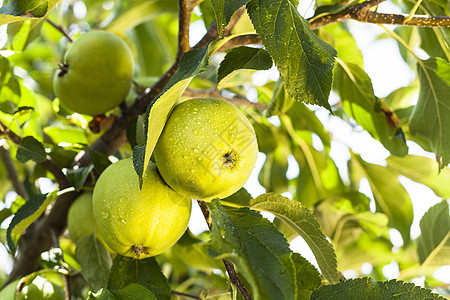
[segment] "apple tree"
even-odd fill
[[[0,0],[0,267],[0,299],[421,299],[443,299],[449,296],[450,234],[450,169],[450,2],[443,0],[368,0],[360,1],[318,0],[301,3],[297,0],[32,0]],[[377,64],[360,51],[361,36],[392,41],[391,56],[398,56],[410,77],[408,83],[383,94],[377,90],[367,64]],[[204,104],[175,115],[177,106],[193,99],[208,99],[231,106],[235,113]],[[417,194],[410,186],[430,189],[438,201]],[[176,197],[189,204],[178,212]],[[372,159],[378,152],[386,153],[381,161]],[[161,251],[149,252],[158,245],[164,245]],[[135,240],[148,239],[146,247]],[[394,71],[378,68],[380,74]],[[358,143],[368,143],[366,148],[357,147]]]

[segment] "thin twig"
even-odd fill
[[[379,13],[369,10],[374,6],[386,0],[369,0],[362,3],[348,7],[337,13],[318,16],[310,20],[310,25],[311,29],[316,29],[323,26],[345,21],[348,20],[356,20],[362,22],[382,24],[390,24],[408,26],[439,27],[450,27],[450,16],[421,16],[417,15],[409,17],[408,15]]]
[[[19,178],[19,174],[17,168],[12,159],[10,153],[6,148],[5,150],[5,146],[0,146],[0,156],[2,160],[9,178],[15,191],[15,192],[23,198],[27,200],[29,199],[29,195],[27,193],[23,184],[20,180]]]
[[[227,260],[223,258],[223,262],[229,276],[230,281],[239,291],[245,300],[253,300],[253,298],[241,280],[236,271],[233,264]],[[208,227],[210,231],[212,230],[212,226],[211,222],[209,209],[204,201],[197,201],[200,207],[206,221],[207,221]]]
[[[179,10],[179,26],[178,43],[177,60],[181,59],[181,56],[190,49],[189,40],[189,34],[190,22],[192,11],[190,0],[179,0],[178,4]]]
[[[188,298],[200,300],[202,300],[204,299],[199,296],[194,295],[190,294],[177,291],[173,290],[172,289],[172,294],[183,297]]]
[[[59,31],[71,42],[73,42],[72,38],[71,38],[69,33],[67,29],[61,26],[56,25],[56,24],[47,18],[46,21],[52,26]]]
[[[248,45],[259,45],[262,43],[260,39],[258,34],[248,34],[244,35],[236,36],[228,41],[216,51],[221,52],[222,52],[232,48]]]

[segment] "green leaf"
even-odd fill
[[[448,202],[444,200],[429,209],[422,218],[420,222],[421,234],[418,239],[418,245],[417,249],[418,253],[419,261],[422,266],[436,266],[438,267],[450,264],[450,219],[449,206]]]
[[[140,179],[142,177],[143,171],[147,169],[152,153],[172,109],[191,81],[193,77],[205,70],[208,65],[209,56],[213,49],[214,42],[203,48],[191,50],[183,55],[179,64],[179,68],[167,84],[165,88],[155,101],[153,105],[149,106],[150,112],[148,113],[146,142],[144,160],[142,169],[135,167]],[[151,124],[151,131],[148,127],[148,124]]]
[[[115,298],[115,299],[120,300],[159,300],[158,299],[155,294],[143,286],[135,283],[133,283],[120,290],[114,291],[112,292]]]
[[[245,5],[249,0],[210,0],[213,7],[217,22],[218,31],[220,36],[222,36],[223,31],[228,24],[235,12]]]
[[[406,283],[401,281],[393,280],[383,282],[375,281],[370,278],[362,278],[358,279],[349,280],[333,285],[324,285],[314,292],[311,297],[311,300],[320,300],[324,299],[331,300],[358,300],[362,299],[369,300],[389,299],[408,300],[423,300],[440,299],[444,300],[444,298],[436,294],[431,293],[431,291],[414,285],[413,283]]]
[[[109,278],[108,289],[114,292],[124,288],[131,284],[136,283],[141,285],[152,292],[161,300],[166,299],[170,300],[172,296],[171,292],[171,288],[167,280],[162,273],[158,264],[153,257],[140,260],[135,260],[135,259],[117,255],[113,262]]]
[[[446,168],[439,172],[439,168],[435,160],[425,157],[412,155],[408,155],[404,157],[396,157],[392,156],[387,158],[388,168],[394,172],[407,177],[412,180],[418,182],[427,186],[433,190],[437,196],[444,198],[450,198],[450,169]]]
[[[30,160],[34,160],[37,162],[44,162],[46,159],[46,155],[45,150],[42,144],[32,136],[27,136],[22,138],[21,142],[17,151],[16,158],[19,162],[24,163]]]
[[[398,229],[402,236],[404,244],[407,245],[410,240],[410,229],[413,218],[412,204],[409,195],[398,179],[398,175],[392,172],[388,169],[379,165],[371,164],[364,161],[358,156],[353,155],[350,162],[352,171],[356,172],[367,179],[369,183],[377,206],[377,210],[387,215],[389,219],[389,226]]]
[[[45,195],[40,194],[32,196],[17,212],[13,218],[7,230],[7,237],[8,247],[14,255],[16,249],[14,244],[13,237],[18,238],[32,222],[33,222],[44,212],[48,205],[52,203],[55,199],[57,195],[57,190],[49,194]]]
[[[87,300],[116,300],[116,299],[111,292],[106,289],[102,289],[96,293],[94,293],[91,291],[90,290],[88,296]]]
[[[382,103],[378,102],[375,96],[370,78],[359,66],[339,60],[339,64],[336,69],[335,80],[335,86],[343,103],[345,111],[375,139],[379,140],[387,150],[389,150],[393,155],[402,156],[406,155],[408,150],[405,140],[396,136],[397,130],[401,130],[391,117],[390,112]]]
[[[337,50],[337,57],[344,61],[353,63],[361,67],[364,65],[362,54],[358,47],[357,43],[353,36],[349,31],[346,25],[342,23],[334,23],[336,24],[327,25],[319,29],[319,35],[324,41],[328,43],[332,46]],[[336,6],[341,10],[345,7],[343,6]],[[326,11],[329,13],[335,13],[339,11]],[[316,16],[318,12],[316,9]]]
[[[96,238],[94,234],[90,234],[77,241],[75,253],[77,259],[81,266],[81,272],[86,281],[93,290],[93,291],[97,291],[102,288],[106,288],[108,283],[109,271],[112,264],[112,261],[108,251],[102,243]]]
[[[94,151],[89,151],[90,158],[92,163],[93,163],[94,167],[98,172],[102,173],[108,166],[112,164],[110,160],[109,160],[107,156],[100,152]]]
[[[321,105],[331,111],[328,99],[332,83],[334,60],[336,52],[331,46],[323,41],[311,30],[307,21],[301,16],[289,0],[252,0],[247,5],[247,10],[253,24],[263,43],[279,70],[289,93],[294,99],[308,103]]]
[[[303,206],[300,202],[292,200],[277,194],[268,193],[260,196],[250,202],[250,207],[257,210],[270,212],[283,221],[296,231],[306,242],[314,254],[324,277],[331,283],[335,283],[339,281],[339,275],[337,268],[336,256],[333,247],[328,241],[322,232],[319,224],[310,210]]]
[[[175,13],[177,8],[173,1],[159,0],[148,0],[141,3],[137,1],[133,1],[126,5],[124,5],[124,10],[119,12],[119,16],[116,16],[111,23],[107,25],[105,29],[116,34],[120,36],[124,35],[126,31],[154,18],[164,13],[170,12]],[[134,6],[133,2],[137,2],[139,4]],[[133,5],[133,7],[130,7],[127,5]]]
[[[286,89],[285,85],[281,78],[279,78],[275,86],[269,107],[267,111],[267,116],[271,116],[286,112],[292,107],[295,101],[289,94]]]
[[[242,207],[249,206],[249,203],[252,198],[251,196],[245,188],[242,188],[235,193],[225,198],[220,200],[223,205],[234,207]]]
[[[428,140],[434,153],[440,162],[440,168],[442,168],[450,163],[450,128],[448,125],[450,122],[450,107],[449,103],[450,87],[450,64],[444,60],[439,58],[435,59],[431,58],[426,61],[422,61],[418,63],[418,75],[420,83],[420,89],[419,98],[410,119],[409,125],[412,134],[420,136]]]
[[[145,143],[145,130],[144,121],[143,117],[140,115],[138,116],[133,118],[128,124],[126,132],[127,134],[127,138],[132,148],[133,148],[137,145],[140,145]]]
[[[55,144],[63,143],[80,144],[88,144],[88,140],[86,134],[86,132],[82,129],[77,127],[61,126],[49,126],[43,129],[44,133],[48,135]]]
[[[168,257],[169,261],[176,270],[181,273],[187,272],[190,270],[186,266],[210,273],[213,269],[223,270],[225,272],[223,261],[219,259],[211,257],[208,253],[208,243],[195,236],[188,230],[187,230],[177,243],[173,247],[173,248],[165,253],[165,257]],[[183,267],[186,270],[183,272]]]
[[[298,289],[298,299],[310,299],[310,294],[311,296],[312,291],[316,290],[321,284],[321,278],[319,273],[316,268],[298,253],[293,253],[292,258],[296,271],[296,277]]]
[[[238,270],[250,284],[254,299],[295,299],[296,292],[295,271],[288,243],[284,237],[271,222],[265,219],[258,213],[247,208],[230,208],[225,211],[218,200],[213,200],[211,213],[212,227],[209,251],[213,257],[226,258],[235,263]]]
[[[318,135],[325,147],[330,147],[331,139],[330,134],[324,127],[323,123],[319,120],[314,112],[303,103],[295,102],[291,108],[287,111],[287,115],[291,118],[293,128],[297,131],[302,130],[307,130]]]
[[[212,5],[211,1],[201,1],[199,5],[200,12],[202,13],[202,16],[201,16],[205,24],[205,27],[208,28],[212,25],[211,24],[215,21],[215,16],[214,9]]]
[[[343,191],[344,185],[334,162],[325,151],[319,152],[311,146],[312,142],[307,143],[306,138],[302,138],[300,135],[311,138],[311,133],[304,131],[291,132],[290,133],[294,141],[299,147],[294,148],[294,152],[293,154],[300,167],[300,173],[297,179],[297,197],[302,204],[308,207],[315,205],[318,202],[329,197],[335,196]]]
[[[46,14],[48,7],[48,0],[30,0],[26,1],[16,0],[10,0],[8,3],[0,8],[0,14],[10,15],[17,16],[21,16],[26,14],[30,14],[31,16],[38,17],[42,17]]]
[[[16,0],[12,0],[12,1],[0,9],[0,26],[5,24],[23,21],[38,20],[36,19],[43,18],[60,0],[36,0],[28,1]]]
[[[77,169],[68,169],[67,172],[67,178],[73,187],[78,191],[83,187],[86,180],[89,175],[93,169],[94,167],[91,163],[89,166],[85,167],[81,167]]]
[[[279,142],[274,151],[270,153],[267,153],[266,159],[258,176],[258,180],[262,186],[266,189],[267,192],[282,193],[288,191],[288,180],[286,175],[288,168],[288,155],[290,154],[290,150],[285,144]]]
[[[266,70],[271,68],[273,63],[271,58],[267,51],[261,48],[254,48],[242,46],[234,48],[228,52],[223,61],[222,61],[218,70],[218,77],[217,81],[219,87],[221,81],[227,76],[233,72],[240,69],[262,70]]]

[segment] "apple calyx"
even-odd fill
[[[141,245],[135,244],[131,246],[130,251],[132,253],[134,253],[134,258],[132,259],[140,259],[140,256],[143,254],[148,254],[148,247],[143,246]]]
[[[66,74],[68,73],[69,69],[69,65],[66,63],[62,63],[58,64],[58,69],[61,71],[58,73],[58,77],[62,77]]]
[[[222,166],[226,168],[232,169],[236,164],[237,159],[236,156],[237,156],[236,153],[235,154],[233,150],[229,151],[228,151],[222,155]]]

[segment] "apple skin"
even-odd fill
[[[94,233],[97,227],[94,218],[92,204],[92,193],[84,193],[75,200],[70,207],[67,216],[67,225],[70,236],[74,242],[76,242],[83,237],[90,234]]]
[[[54,75],[53,82],[54,93],[66,107],[76,112],[93,116],[102,114],[115,107],[123,101],[128,93],[132,82],[134,71],[134,60],[131,51],[126,43],[119,37],[114,34],[104,31],[92,31],[83,34],[75,40],[64,56],[64,61]]]
[[[67,216],[67,227],[71,238],[75,243],[82,238],[93,233],[95,233],[96,238],[100,240],[105,246],[109,252],[113,252],[106,244],[103,239],[99,231],[96,223],[94,217],[92,199],[92,192],[85,192],[78,197],[72,204],[69,209]]]
[[[106,244],[113,250],[121,255],[140,259],[160,254],[176,243],[186,230],[191,212],[191,200],[173,191],[161,178],[155,165],[151,163],[146,172],[143,179],[142,189],[139,188],[139,180],[134,168],[132,158],[127,158],[119,161],[109,166],[100,176],[94,188],[93,199],[94,216],[100,232]]]
[[[27,300],[25,299],[34,300],[64,300],[65,296],[63,290],[58,286],[52,283],[47,279],[38,275],[33,281],[21,289],[20,294],[17,290],[17,286],[21,280],[19,279],[15,280],[9,284],[0,291],[0,299],[3,300]]]
[[[160,173],[169,186],[180,194],[199,200],[209,201],[215,198],[224,198],[234,193],[242,187],[248,179],[256,163],[258,152],[257,142],[254,130],[251,124],[244,114],[234,105],[223,100],[212,98],[199,98],[185,101],[175,106],[154,149],[154,157]]]

